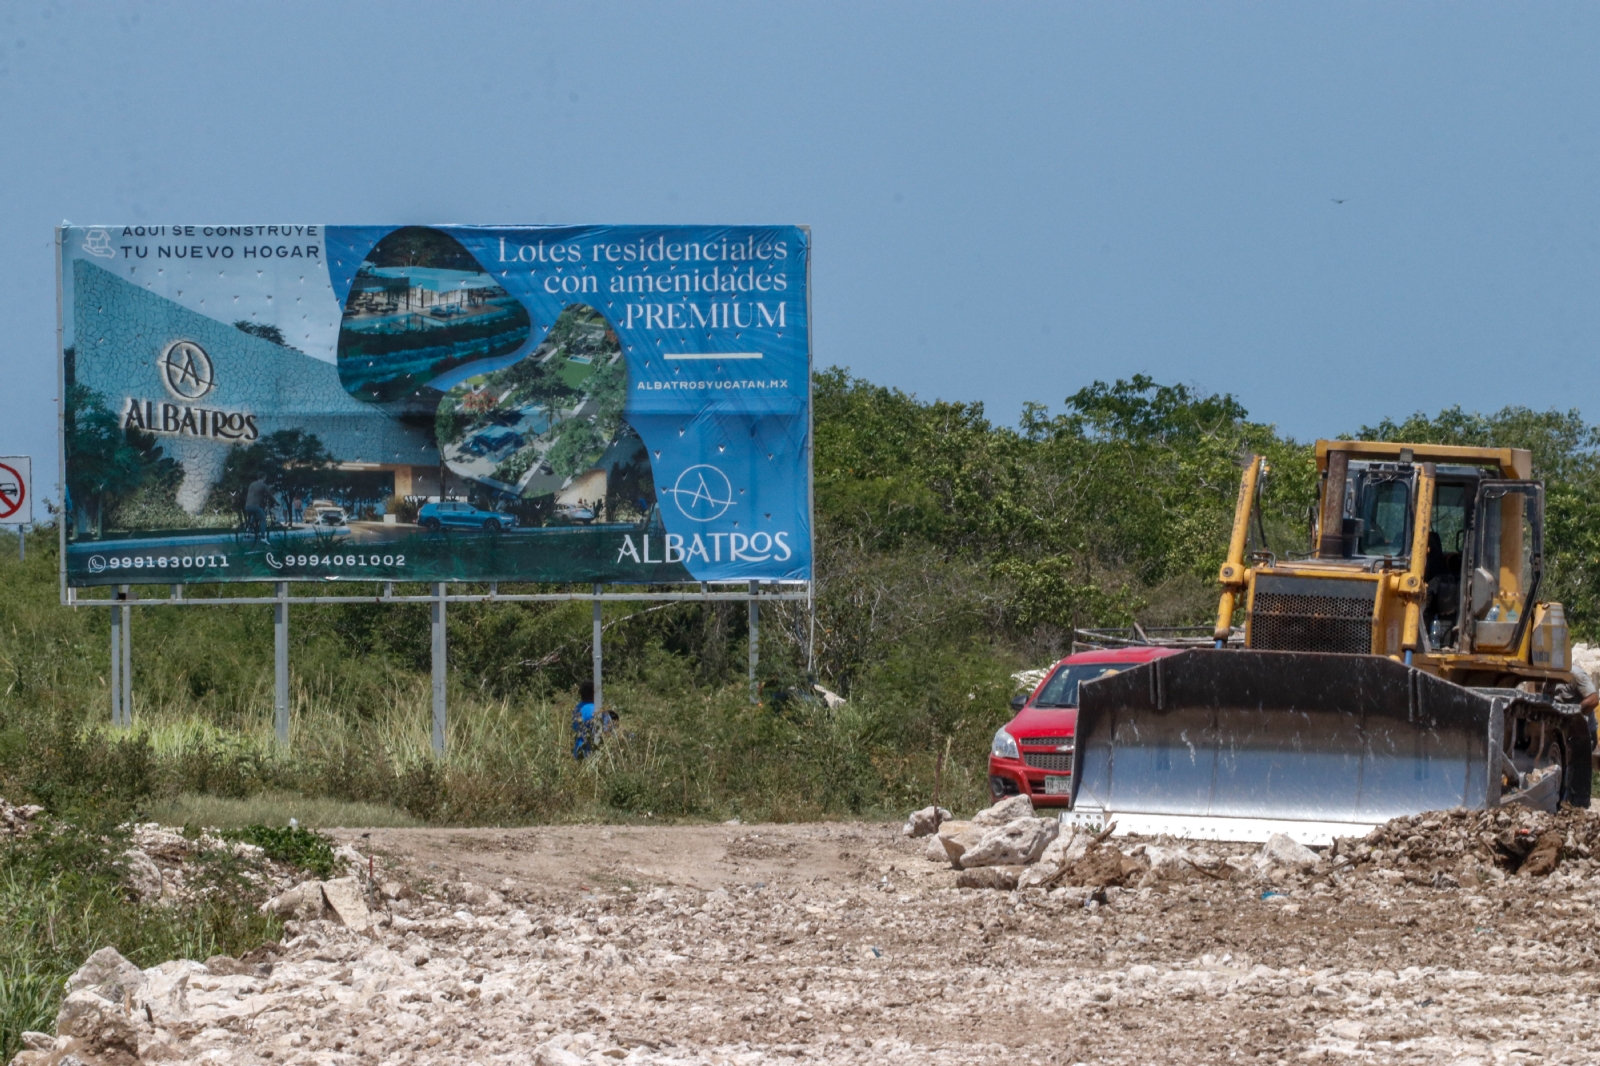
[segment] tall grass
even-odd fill
[[[571,758],[572,685],[588,661],[588,604],[452,606],[448,745],[442,757],[432,751],[426,615],[423,608],[296,605],[291,612],[292,709],[289,744],[280,748],[272,733],[271,609],[257,605],[134,609],[134,727],[115,731],[109,726],[107,611],[63,608],[56,601],[54,542],[38,536],[24,565],[0,555],[0,579],[11,593],[0,601],[0,795],[45,803],[52,811],[195,809],[197,796],[262,805],[270,797],[372,805],[422,822],[492,824],[611,819],[805,819],[835,816],[891,816],[932,800],[936,759],[949,739],[953,758],[943,775],[943,803],[971,807],[983,802],[987,737],[1004,719],[1012,660],[981,645],[956,653],[933,639],[891,647],[884,666],[857,683],[846,706],[830,710],[800,681],[795,654],[802,628],[779,610],[765,616],[762,703],[754,705],[742,675],[743,612],[737,606],[689,604],[647,612],[631,605],[608,605],[606,704],[621,713],[621,728],[584,762]]]
[[[431,748],[431,692],[427,678],[399,676],[387,701],[374,712],[358,713],[315,685],[296,686],[288,747],[278,746],[266,713],[225,727],[183,699],[137,711],[131,737],[100,725],[92,731],[104,744],[133,743],[147,745],[159,795],[204,794],[241,800],[258,795],[320,796],[392,807],[420,820],[456,824],[741,817],[764,820],[895,814],[932,796],[931,748],[905,735],[890,708],[866,699],[831,710],[819,701],[793,699],[753,706],[743,684],[663,696],[646,683],[622,682],[608,688],[607,702],[622,714],[618,729],[585,761],[572,759],[571,704],[548,697],[517,699],[485,697],[458,686],[450,693],[446,753],[436,757]],[[944,776],[944,802],[970,806],[981,804],[985,778],[971,759],[956,762]],[[975,734],[964,741],[979,746],[984,738]]]

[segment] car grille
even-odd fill
[[[1040,736],[1042,737],[1018,737],[1018,743],[1025,747],[1052,747],[1069,746],[1073,744],[1073,738],[1069,736],[1059,737]]]
[[[1249,645],[1253,649],[1368,654],[1372,651],[1372,614],[1376,589],[1373,582],[1360,580],[1289,578],[1264,575],[1257,578],[1252,607],[1248,615]]]
[[[1073,755],[1069,753],[1024,752],[1023,756],[1026,765],[1031,768],[1053,771],[1065,771],[1070,772],[1072,768]]]

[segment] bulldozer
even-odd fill
[[[1211,648],[1187,650],[1082,686],[1075,732],[1072,820],[1129,832],[1246,841],[1281,832],[1312,846],[1363,832],[1395,817],[1448,808],[1589,806],[1594,743],[1593,716],[1580,708],[1563,605],[1540,598],[1544,577],[1544,493],[1527,450],[1319,439],[1314,454],[1320,482],[1305,551],[1277,554],[1267,544],[1259,501],[1271,469],[1263,455],[1252,456],[1243,472],[1226,559],[1219,570],[1221,592]]]

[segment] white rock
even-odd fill
[[[559,1046],[554,1041],[536,1046],[534,1050],[533,1063],[537,1066],[583,1066],[584,1060],[578,1055]]]
[[[935,806],[930,806],[911,813],[902,831],[906,837],[919,838],[935,833],[939,825],[953,817],[949,811]]]
[[[928,837],[928,842],[924,850],[924,858],[931,862],[948,863],[950,860],[942,839],[935,834]]]
[[[1050,842],[1058,836],[1060,824],[1054,819],[1020,818],[1003,825],[985,828],[982,837],[959,856],[959,864],[964,869],[983,866],[1022,866],[1036,862]]]
[[[349,877],[322,882],[321,889],[327,907],[341,924],[355,931],[365,931],[371,924],[371,914],[364,901],[362,892],[355,878]]]
[[[123,854],[126,881],[129,888],[140,901],[155,901],[161,898],[163,890],[163,879],[161,870],[149,855],[138,849],[130,849]]]
[[[1069,867],[1081,860],[1094,836],[1086,830],[1076,827],[1071,827],[1061,831],[1047,844],[1038,861],[1026,869],[1019,879],[1019,887],[1025,888],[1043,884],[1057,874],[1064,867]]]
[[[149,854],[159,854],[176,858],[187,855],[194,850],[192,842],[185,838],[181,833],[164,828],[156,823],[147,823],[134,828],[133,840],[136,847]]]
[[[1353,1041],[1361,1041],[1367,1038],[1370,1032],[1370,1027],[1357,1019],[1349,1019],[1336,1022],[1327,1027],[1326,1034],[1338,1039]]]
[[[1255,861],[1256,868],[1263,870],[1275,866],[1303,868],[1315,865],[1319,860],[1317,853],[1295,841],[1285,834],[1275,833],[1269,837]]]
[[[316,920],[324,917],[325,905],[321,882],[312,880],[304,882],[266,901],[260,909],[263,913],[300,920]]]
[[[1181,847],[1172,847],[1152,844],[1143,847],[1143,856],[1149,862],[1152,880],[1185,880],[1196,872],[1196,858],[1188,849]]]
[[[1030,798],[1021,794],[1001,800],[990,807],[976,813],[971,821],[975,824],[989,826],[1005,825],[1013,820],[1036,817]]]
[[[91,991],[117,1004],[131,1002],[130,997],[137,993],[145,979],[143,972],[119,953],[115,948],[109,946],[95,951],[68,980],[66,987],[69,993],[81,990]]]
[[[475,885],[469,880],[457,880],[445,886],[445,898],[453,903],[464,903],[475,908],[480,908],[490,900],[490,891],[482,885]]]
[[[934,839],[938,841],[943,848],[947,861],[960,870],[962,855],[981,840],[987,827],[964,821],[949,821],[941,825]]]
[[[62,1003],[57,1016],[56,1027],[59,1035],[87,1038],[99,1035],[109,1027],[127,1025],[127,1016],[120,1005],[88,989],[80,989],[70,993]]]
[[[987,866],[970,869],[963,869],[958,876],[956,883],[958,888],[989,889],[1007,891],[1018,887],[1020,874],[1024,868],[1014,865]]]
[[[170,1025],[188,1022],[191,1016],[188,998],[188,982],[196,975],[204,976],[207,972],[204,966],[191,960],[173,960],[143,971],[144,983],[135,997],[135,1008],[145,1012],[158,1025]]]

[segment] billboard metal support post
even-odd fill
[[[278,582],[276,588],[277,601],[274,605],[274,722],[276,739],[279,745],[287,746],[289,739],[289,717],[288,610],[288,583]]]
[[[120,728],[122,724],[121,717],[122,703],[121,688],[122,668],[121,661],[122,627],[123,608],[113,605],[110,610],[110,659],[109,682],[113,728]]]
[[[431,606],[432,624],[431,644],[432,660],[432,747],[436,755],[443,755],[445,748],[447,719],[446,696],[447,664],[445,584],[441,582],[433,585],[434,599]]]
[[[759,581],[751,581],[749,585],[748,616],[748,668],[751,703],[759,703],[759,692],[757,680],[757,669],[759,662]]]
[[[807,615],[807,673],[808,683],[816,684],[815,645],[816,615],[815,610],[815,581],[806,582],[805,594]]]
[[[593,701],[597,714],[602,705],[602,602],[600,598],[603,585],[596,583],[593,587],[594,599],[592,613],[592,679],[594,691]]]
[[[116,676],[113,687],[114,713],[114,725],[124,728],[131,728],[133,703],[131,653],[131,625],[132,611],[130,602],[137,599],[137,590],[126,586],[120,586],[118,595],[119,605],[113,609],[114,615],[120,615],[113,633],[114,653],[113,671]]]

